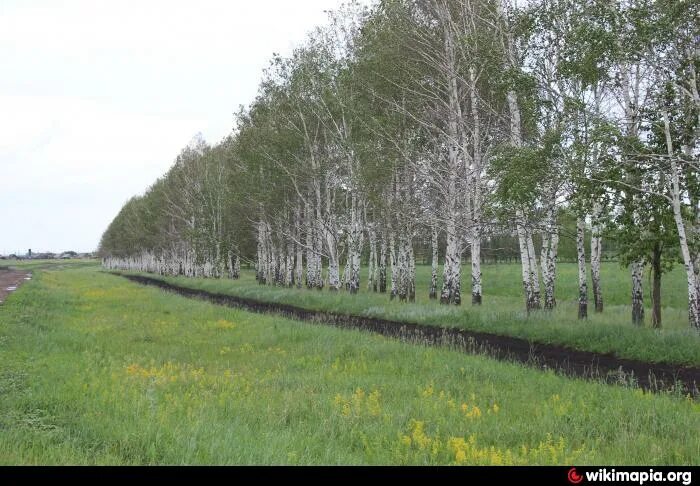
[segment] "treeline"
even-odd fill
[[[604,309],[600,269],[604,241],[630,269],[632,321],[644,322],[643,277],[646,267],[653,273],[653,324],[661,325],[660,276],[679,260],[686,267],[690,325],[700,330],[700,183],[699,178],[700,100],[697,75],[700,65],[700,10],[693,0],[536,0],[518,8],[500,0],[383,0],[368,8],[352,3],[331,14],[328,25],[313,32],[288,58],[275,56],[264,75],[256,101],[238,113],[235,131],[215,147],[197,139],[182,151],[171,170],[142,196],[130,199],[106,231],[99,248],[107,266],[195,276],[237,277],[241,261],[254,263],[259,283],[358,292],[361,266],[366,261],[367,288],[404,301],[414,301],[416,252],[428,252],[432,265],[430,296],[450,305],[462,303],[461,262],[471,262],[471,302],[482,303],[481,263],[493,251],[513,246],[521,265],[526,310],[554,308],[557,263],[566,247],[579,266],[579,317],[586,318],[590,292],[596,312]],[[590,264],[592,290],[587,289],[587,260]]]

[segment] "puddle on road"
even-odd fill
[[[8,291],[14,291],[18,288],[15,286],[10,286],[5,289]]]

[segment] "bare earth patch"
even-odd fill
[[[0,269],[0,304],[2,304],[10,293],[15,291],[24,282],[31,279],[31,272],[6,269]]]

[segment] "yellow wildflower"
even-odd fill
[[[126,369],[127,374],[132,375],[138,374],[140,367],[138,364],[130,364]]]
[[[411,436],[412,440],[419,448],[419,449],[423,450],[429,447],[431,443],[431,439],[427,436],[424,430],[424,422],[415,420],[411,420],[412,429]]]
[[[215,327],[218,329],[234,329],[236,326],[236,324],[226,320],[222,319],[221,319],[217,321],[216,320]]]
[[[380,394],[379,390],[373,390],[369,395],[367,401],[367,407],[369,412],[371,416],[376,416],[380,415],[381,411],[381,407],[379,402]]]

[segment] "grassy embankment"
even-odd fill
[[[477,356],[407,344],[372,335],[258,315],[180,297],[86,268],[40,270],[0,308],[0,462],[6,464],[138,464],[248,463],[269,464],[490,464],[513,463],[542,464],[694,464],[699,454],[700,404],[685,398],[575,380]]]
[[[663,278],[663,328],[659,330],[650,328],[650,312],[647,308],[647,326],[640,328],[632,325],[629,304],[631,289],[629,273],[616,263],[604,263],[602,271],[605,308],[603,313],[594,313],[593,302],[589,302],[589,319],[585,321],[577,319],[577,272],[575,264],[559,264],[556,291],[558,306],[554,312],[537,312],[527,316],[524,311],[519,264],[485,265],[483,269],[484,293],[483,306],[477,307],[471,306],[468,286],[464,286],[463,306],[443,306],[428,299],[429,267],[417,266],[417,304],[390,302],[387,295],[368,292],[364,280],[360,293],[353,296],[344,291],[334,292],[257,285],[252,271],[244,271],[240,280],[160,277],[167,281],[200,289],[263,300],[290,304],[311,309],[326,310],[428,324],[459,327],[472,330],[521,337],[544,343],[555,343],[583,350],[614,354],[621,357],[648,361],[700,366],[700,335],[689,327],[687,319],[687,296],[682,268],[678,267]],[[470,282],[469,268],[464,267],[463,283]]]

